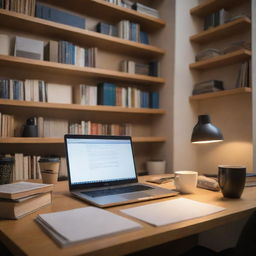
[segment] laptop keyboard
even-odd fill
[[[139,185],[134,185],[125,187],[115,188],[102,189],[100,190],[90,191],[80,192],[87,195],[91,197],[98,197],[102,196],[113,195],[127,193],[142,191],[148,190],[152,189],[152,188],[148,186],[141,185],[137,184]]]

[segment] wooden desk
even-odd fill
[[[71,209],[87,206],[84,202],[73,198],[69,196],[67,182],[59,182],[54,189],[52,205],[46,207],[17,221],[9,220],[0,220],[0,241],[6,245],[15,255],[34,255],[38,256],[43,255],[51,256],[62,255],[123,255],[168,242],[172,241],[205,231],[245,217],[252,213],[256,208],[256,187],[246,188],[241,199],[224,199],[220,192],[213,192],[201,189],[197,189],[196,194],[182,195],[184,197],[224,207],[226,210],[212,215],[156,228],[143,222],[135,220],[143,225],[142,229],[89,241],[65,248],[58,247],[51,238],[42,231],[39,226],[34,220],[37,214]],[[124,216],[129,217],[119,212],[120,209],[124,209],[136,205],[132,204],[109,208],[110,211]],[[163,200],[170,200],[170,198],[137,203],[136,206],[156,202]],[[173,188],[171,183],[163,185],[165,188]],[[144,176],[141,180],[146,180]],[[181,197],[177,195],[175,198]]]

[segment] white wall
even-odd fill
[[[175,39],[174,74],[174,91],[173,97],[174,101],[173,126],[173,169],[178,170],[185,169],[196,170],[196,150],[190,142],[192,130],[197,120],[196,106],[190,104],[189,97],[191,94],[196,74],[192,74],[189,69],[189,64],[194,62],[195,52],[189,40],[189,36],[195,34],[197,31],[196,20],[192,18],[189,12],[190,9],[198,4],[198,0],[178,0],[176,3]]]

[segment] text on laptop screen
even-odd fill
[[[136,178],[136,174],[133,157],[132,149],[130,140],[94,139],[77,139],[67,138],[67,145],[70,177],[71,184],[77,184],[92,183],[114,181],[130,179]]]

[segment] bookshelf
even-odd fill
[[[223,80],[225,91],[220,91],[189,96],[189,102],[193,108],[194,113],[196,117],[201,114],[209,114],[213,123],[222,130],[225,140],[217,145],[206,145],[197,147],[196,152],[197,157],[202,156],[199,161],[196,162],[196,167],[203,172],[216,173],[218,164],[222,163],[247,166],[247,171],[253,171],[252,162],[252,153],[253,143],[252,136],[253,132],[252,115],[252,101],[253,89],[249,87],[237,87],[238,76],[241,65],[244,61],[250,61],[253,54],[252,50],[242,49],[238,49],[231,52],[189,64],[189,67],[194,77],[191,80],[193,84],[203,81],[212,80]],[[230,17],[235,17],[241,14],[246,14],[254,19],[251,13],[252,9],[252,3],[248,0],[239,1],[223,0],[206,0],[200,2],[189,10],[192,20],[196,22],[196,32],[189,37],[189,40],[192,45],[195,55],[198,51],[209,48],[224,49],[231,43],[241,40],[251,43],[252,30],[252,22],[250,18],[245,17],[241,17],[212,28],[203,31],[203,20],[206,16],[223,8],[227,11]],[[250,86],[254,85],[249,81]]]
[[[40,2],[42,2],[51,4],[56,5],[69,10],[83,14],[89,14],[95,16],[100,16],[100,18],[107,19],[114,23],[121,19],[130,19],[138,23],[144,27],[147,31],[160,29],[166,25],[166,23],[163,19],[154,17],[137,12],[137,11],[126,8],[107,2],[103,0],[88,0],[85,5],[83,0],[77,1],[77,5],[72,4],[71,2],[65,1],[60,2],[55,0],[44,0]],[[108,15],[109,12],[112,15]],[[79,8],[76,7],[79,6]]]
[[[7,71],[13,69],[17,69],[23,72],[35,72],[40,73],[41,79],[47,79],[49,72],[61,76],[71,76],[75,77],[77,76],[85,78],[95,78],[110,79],[114,81],[120,81],[132,83],[141,83],[153,85],[160,85],[165,82],[163,78],[159,77],[155,77],[135,74],[131,74],[123,72],[116,71],[97,68],[87,67],[80,67],[73,65],[59,63],[55,63],[46,61],[34,60],[20,57],[8,56],[0,55],[0,67],[4,67],[5,70],[8,65]]]
[[[195,101],[200,100],[204,100],[213,98],[224,97],[231,95],[251,94],[252,92],[251,88],[246,87],[244,88],[239,88],[226,90],[217,92],[207,93],[190,96],[190,100]]]
[[[95,106],[91,106],[76,104],[68,104],[54,103],[36,102],[24,101],[12,100],[0,99],[0,106],[5,107],[12,108],[13,110],[21,108],[26,109],[31,109],[29,108],[40,110],[50,110],[54,111],[61,110],[59,111],[66,110],[73,111],[75,112],[80,111],[84,113],[87,112],[99,112],[114,113],[130,114],[153,115],[161,115],[165,113],[166,112],[162,109],[142,108],[129,108],[114,106],[101,106],[99,105]]]
[[[232,64],[246,60],[250,59],[251,55],[251,51],[242,49],[233,52],[218,56],[210,58],[210,59],[200,61],[190,64],[190,69],[199,70],[212,69],[210,68],[220,67]]]
[[[58,144],[63,145],[64,141],[64,139],[62,138],[32,138],[14,137],[10,137],[6,138],[0,138],[0,144]],[[161,143],[166,141],[166,138],[164,137],[132,137],[132,141],[135,143]]]
[[[122,20],[127,19],[140,24],[144,31],[149,33],[151,38],[149,45],[136,42],[95,32],[91,29],[82,29],[6,10],[0,8],[0,22],[1,26],[0,33],[5,33],[38,39],[47,42],[51,40],[66,40],[81,47],[97,47],[103,55],[100,62],[109,63],[129,58],[133,60],[140,60],[144,63],[152,60],[167,61],[165,57],[168,48],[163,47],[162,38],[159,34],[163,35],[170,32],[166,29],[166,21],[161,18],[157,18],[129,9],[112,4],[102,0],[88,0],[85,5],[83,0],[69,1],[51,1],[43,0],[42,3],[46,3],[58,8],[70,11],[82,15],[91,22],[105,21],[111,23],[116,23]],[[161,104],[159,109],[143,108],[129,108],[114,106],[89,106],[74,104],[36,102],[0,99],[1,113],[16,115],[15,126],[20,128],[28,117],[39,115],[44,117],[65,119],[73,122],[90,118],[94,122],[131,123],[134,128],[132,132],[132,139],[135,144],[135,155],[139,172],[145,170],[144,163],[153,156],[162,157],[170,152],[163,153],[163,147],[169,143],[169,139],[159,127],[166,123],[166,108],[165,99]],[[161,77],[157,77],[120,72],[115,68],[103,68],[81,67],[71,65],[4,55],[0,55],[0,75],[8,79],[35,79],[44,80],[50,83],[69,84],[74,87],[80,83],[95,83],[106,81],[115,83],[119,86],[132,86],[151,91],[159,91],[161,96],[165,96],[166,91],[170,91],[169,86],[171,79],[166,77],[166,70]],[[1,137],[0,145],[5,145],[3,153],[18,153],[43,155],[52,154],[57,151],[62,157],[64,153],[64,143],[62,138],[44,137],[31,138],[15,137]],[[168,3],[164,2],[157,5],[162,13]]]
[[[195,7],[191,9],[190,10],[190,14],[196,16],[203,17],[222,8],[230,9],[231,8],[247,1],[249,0],[205,0]]]
[[[245,30],[249,30],[251,26],[251,22],[249,18],[245,17],[241,17],[243,18],[238,18],[238,19],[219,26],[201,32],[195,35],[191,36],[190,37],[190,41],[195,43],[199,43],[201,44],[209,42],[213,40],[219,40],[223,38],[223,37],[227,37],[231,36],[235,34],[239,34],[241,31]]]
[[[31,31],[36,31],[37,36],[49,37],[53,40],[66,40],[74,42],[82,46],[86,43],[86,46],[92,46],[101,48],[103,47],[106,51],[116,52],[129,55],[130,54],[137,55],[144,58],[154,58],[162,56],[164,54],[164,50],[155,46],[151,45],[147,45],[103,34],[62,24],[18,13],[0,9],[0,24],[8,29],[15,30],[26,33],[31,33]]]

